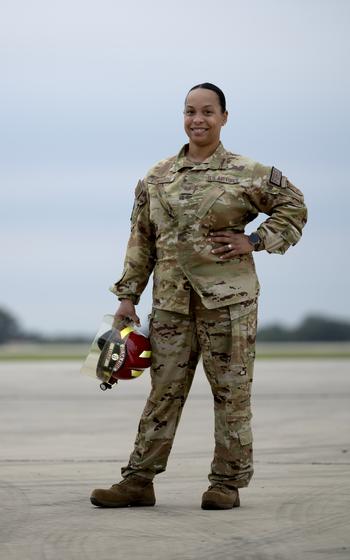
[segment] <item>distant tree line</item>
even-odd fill
[[[258,330],[257,341],[262,342],[320,342],[325,341],[332,342],[350,341],[350,322],[327,317],[319,315],[309,315],[296,328],[287,328],[286,326],[279,324],[263,327]],[[81,343],[90,342],[90,338],[79,335],[52,337],[46,336],[42,334],[26,332],[21,328],[17,319],[8,311],[0,308],[0,345],[9,342],[27,342],[50,343]]]
[[[333,342],[350,341],[350,322],[334,318],[330,318],[319,315],[309,315],[296,328],[288,328],[280,324],[276,324],[264,327],[258,330],[257,340],[260,342],[320,342]]]
[[[16,340],[20,333],[20,329],[17,320],[9,313],[3,309],[0,309],[0,345],[11,340]]]
[[[49,343],[82,343],[91,342],[91,338],[80,335],[60,336],[52,337],[39,333],[27,332],[22,329],[17,319],[8,311],[0,307],[0,345],[10,342],[26,342]]]

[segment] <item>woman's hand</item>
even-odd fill
[[[121,319],[127,318],[131,319],[135,324],[139,326],[140,324],[140,320],[136,313],[134,304],[133,303],[130,299],[125,299],[121,300],[120,304],[115,314],[115,318],[117,321],[123,320]]]
[[[214,254],[218,254],[220,259],[227,260],[234,258],[240,255],[252,252],[254,249],[253,245],[248,241],[248,236],[242,233],[236,233],[229,231],[219,231],[215,232],[211,232],[208,240],[216,244],[220,243],[222,245],[210,251]]]

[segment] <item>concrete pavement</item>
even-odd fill
[[[132,508],[116,510],[101,510],[90,505],[89,494],[94,487],[106,487],[120,479],[120,467],[124,465],[130,452],[149,385],[147,373],[135,381],[120,383],[117,388],[105,393],[99,390],[97,382],[79,374],[80,362],[4,362],[0,364],[1,433],[0,466],[0,560],[138,560],[143,558],[178,560],[206,559],[279,560],[341,560],[350,558],[350,360],[279,361],[256,361],[253,403],[253,425],[255,440],[255,475],[249,487],[241,491],[241,508],[225,511],[204,511],[200,509],[201,494],[208,485],[207,477],[213,448],[213,413],[209,387],[200,366],[182,417],[167,471],[156,479],[157,504],[155,508]]]

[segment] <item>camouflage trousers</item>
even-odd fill
[[[214,399],[215,427],[215,448],[209,479],[211,483],[220,482],[237,487],[247,487],[253,473],[252,454],[251,409],[250,402],[255,348],[257,299],[216,309],[206,309],[197,295],[191,292],[190,315],[154,309],[151,316],[150,335],[152,347],[151,391],[142,414],[134,447],[127,466],[122,468],[122,477],[137,474],[151,479],[165,470],[182,410],[191,387],[196,366],[201,354],[205,371]]]

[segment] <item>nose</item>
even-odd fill
[[[194,124],[199,124],[203,122],[203,117],[199,114],[198,114],[194,116],[193,121]]]

